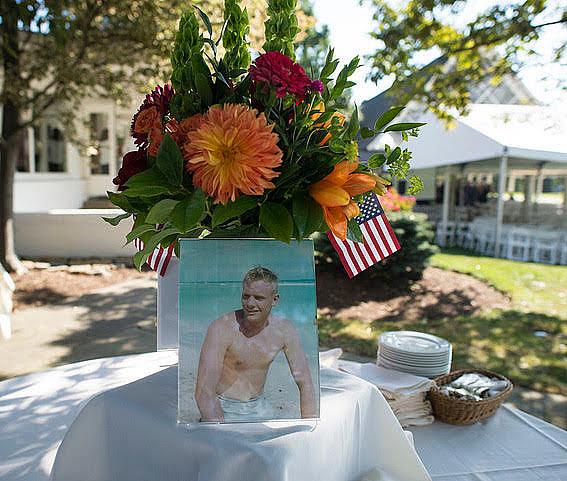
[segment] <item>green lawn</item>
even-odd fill
[[[432,265],[442,268],[470,274],[488,283],[508,295],[513,303],[509,310],[493,310],[479,316],[466,316],[414,322],[393,322],[377,321],[369,324],[358,320],[343,320],[327,317],[320,317],[319,324],[321,344],[331,347],[339,346],[346,350],[365,356],[376,357],[376,338],[382,331],[403,329],[424,331],[441,336],[453,343],[454,351],[453,368],[476,367],[493,370],[508,376],[517,384],[534,389],[567,394],[567,267],[551,266],[482,257],[460,250],[445,250],[432,257]]]
[[[567,321],[567,267],[513,261],[480,256],[461,249],[447,249],[433,256],[431,260],[431,266],[468,274],[486,282],[510,297],[516,309],[562,317]]]

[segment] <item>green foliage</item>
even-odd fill
[[[226,50],[224,58],[224,62],[229,72],[240,69],[246,70],[250,64],[249,44],[247,41],[247,36],[249,32],[249,23],[247,11],[240,8],[237,0],[225,0],[225,5],[224,18],[226,23],[226,27],[222,37],[223,45]]]
[[[297,0],[269,0],[267,12],[269,17],[265,24],[265,32],[266,40],[263,46],[264,51],[278,51],[295,60],[294,41],[296,36],[300,30],[295,12],[297,4]]]
[[[183,178],[183,169],[184,161],[180,150],[178,146],[168,133],[166,134],[161,144],[157,154],[155,166],[157,167],[167,181],[172,186],[180,186]]]
[[[117,226],[121,221],[127,218],[131,217],[132,213],[126,213],[118,215],[112,218],[106,217],[101,218],[108,223],[113,226]]]
[[[259,219],[261,224],[271,236],[286,243],[290,242],[293,232],[293,220],[288,210],[280,204],[267,202],[262,205],[260,211],[260,215]]]
[[[172,110],[176,118],[183,118],[202,111],[202,99],[206,98],[212,101],[209,84],[210,72],[202,57],[202,52],[205,41],[199,30],[199,25],[193,9],[184,12],[180,20],[171,57],[172,70],[171,81],[176,93],[173,102]],[[203,83],[203,76],[206,82]],[[200,94],[205,94],[202,98]]]
[[[368,166],[373,169],[378,169],[386,165],[391,176],[403,179],[407,178],[410,168],[411,153],[408,148],[402,149],[398,146],[393,149],[388,145],[384,145],[384,153],[376,153],[371,156],[368,161]],[[402,132],[402,141],[407,141],[410,136],[417,137],[420,127],[426,124],[413,122],[409,123],[391,123],[404,109],[404,107],[394,107],[381,114],[379,118],[375,121],[373,129],[367,127],[363,129],[362,138],[369,138],[387,132],[391,131]],[[418,176],[413,176],[410,180],[411,188],[411,193],[417,193],[423,188],[423,184]]]
[[[464,114],[470,101],[470,86],[489,80],[494,83],[500,83],[506,75],[522,66],[521,57],[537,57],[537,51],[529,46],[548,25],[567,24],[567,12],[563,4],[549,0],[494,2],[473,16],[468,15],[471,2],[460,2],[440,0],[424,1],[410,0],[401,4],[392,0],[373,0],[375,25],[371,36],[378,41],[376,51],[370,56],[372,80],[376,81],[389,76],[394,76],[396,80],[389,92],[400,104],[405,104],[410,100],[419,101],[442,119],[450,119],[452,108]],[[562,62],[567,51],[564,35],[558,35],[552,48],[557,62]],[[559,86],[565,86],[565,78],[557,78]],[[426,64],[416,59],[438,59]]]
[[[313,233],[325,229],[325,224],[322,211],[319,205],[307,194],[298,194],[293,198],[292,211],[296,235],[299,240],[307,237]]]
[[[225,205],[219,204],[213,212],[212,221],[212,226],[213,228],[224,223],[229,220],[234,219],[249,211],[258,205],[258,200],[248,196],[241,196],[233,202],[230,202]]]
[[[386,281],[398,285],[402,285],[422,278],[423,272],[429,263],[429,259],[439,249],[433,244],[434,233],[431,225],[424,214],[412,213],[402,213],[388,212],[387,216],[401,246],[401,250],[358,275],[357,279],[369,279],[379,281]],[[318,235],[315,239],[315,248],[317,252],[317,259],[320,266],[325,269],[331,269],[343,272],[344,270],[336,252],[330,243],[326,235]]]

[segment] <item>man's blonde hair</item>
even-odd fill
[[[260,266],[256,266],[248,271],[245,275],[243,279],[243,285],[247,283],[258,281],[263,281],[270,284],[272,286],[274,293],[278,293],[278,279],[277,275],[270,270],[264,267]]]

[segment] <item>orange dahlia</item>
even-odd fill
[[[333,171],[320,181],[310,186],[309,193],[322,208],[325,220],[332,232],[341,240],[345,240],[349,220],[359,215],[360,211],[357,203],[352,200],[353,196],[365,193],[373,189],[376,184],[376,179],[369,175],[360,173],[353,173],[358,166],[359,161],[342,161],[334,166]]]
[[[271,180],[280,174],[274,170],[282,163],[282,152],[277,145],[279,139],[278,135],[272,132],[272,125],[268,124],[264,114],[242,105],[232,104],[211,107],[204,116],[198,129],[188,131],[187,140],[183,148],[187,171],[193,172],[193,184],[201,189],[218,203],[226,204],[229,200],[234,201],[240,194],[261,195],[266,189],[275,187]]]
[[[201,125],[203,118],[203,114],[196,114],[192,116],[184,119],[180,122],[174,119],[170,120],[166,126],[166,131],[170,133],[175,142],[181,147],[187,140],[187,134],[191,131],[195,130]]]

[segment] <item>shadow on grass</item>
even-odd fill
[[[79,306],[85,312],[80,315],[79,320],[82,324],[81,328],[55,340],[51,344],[57,346],[64,346],[68,348],[68,353],[56,360],[52,365],[58,365],[90,359],[153,351],[156,345],[156,289],[152,287],[146,288],[137,288],[127,291],[112,292],[108,290],[103,293],[95,293],[83,295],[77,300],[70,300],[60,305]]]
[[[390,330],[414,330],[431,333],[449,340],[453,345],[453,369],[475,367],[491,370],[502,374],[511,379],[514,383],[531,389],[556,393],[567,394],[566,363],[567,326],[564,321],[547,315],[510,310],[505,311],[495,310],[486,314],[475,316],[461,316],[451,319],[443,319],[432,321],[402,321],[398,322],[384,321],[365,323],[354,320],[342,320],[330,317],[319,318],[319,334],[322,345],[333,347],[339,347],[359,355],[376,358],[377,340],[379,333]]]

